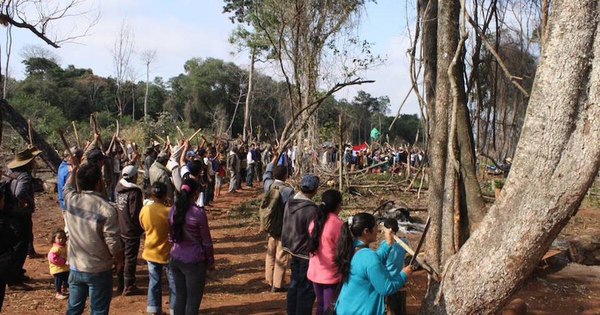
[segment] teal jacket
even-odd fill
[[[368,248],[364,248],[357,251],[352,258],[350,266],[350,273],[348,279],[343,285],[335,306],[336,314],[341,315],[380,315],[385,313],[384,297],[389,295],[399,290],[406,283],[407,275],[403,272],[399,272],[393,277],[386,268],[385,264],[391,252],[397,250],[396,246],[391,247],[384,241],[379,247],[377,251],[373,251]],[[354,246],[365,245],[359,241],[355,241]],[[395,257],[404,256],[394,252],[392,253]]]

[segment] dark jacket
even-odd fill
[[[4,175],[5,179],[7,178],[11,180],[10,185],[10,189],[13,195],[17,199],[17,203],[12,210],[18,215],[31,215],[35,210],[35,204],[33,182],[33,177],[28,171],[21,171],[9,170],[7,174]]]
[[[143,198],[142,191],[138,186],[123,179],[121,179],[117,184],[115,189],[116,193],[116,201],[118,216],[119,226],[121,233],[121,237],[126,238],[139,238],[143,232],[139,220],[139,214],[143,205]]]
[[[308,244],[309,240],[308,227],[310,223],[316,216],[318,208],[316,204],[310,200],[298,198],[294,197],[289,199],[285,206],[282,232],[281,239],[283,247],[283,250],[294,256],[305,259],[309,259],[309,255]]]
[[[22,236],[26,228],[22,225],[22,221],[13,215],[0,209],[0,271],[0,279],[4,281],[8,280],[10,275],[7,274],[6,270],[13,270],[17,261],[19,248],[27,245],[23,244],[24,240]]]

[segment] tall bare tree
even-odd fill
[[[131,74],[131,57],[134,51],[134,36],[133,31],[126,21],[127,20],[123,20],[113,46],[111,53],[112,53],[116,87],[115,96],[115,102],[118,112],[118,118],[122,117],[126,101],[126,92],[123,87],[127,79]]]
[[[142,52],[140,56],[146,68],[146,85],[144,99],[144,120],[147,121],[147,104],[149,91],[150,81],[150,65],[155,61],[156,57],[156,50],[144,50],[146,51]]]

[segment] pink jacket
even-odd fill
[[[336,214],[330,213],[327,218],[323,227],[319,242],[319,247],[315,254],[311,254],[309,261],[309,265],[307,273],[307,278],[315,283],[322,284],[338,284],[341,280],[341,276],[338,272],[337,268],[334,263],[334,258],[337,244],[340,236],[343,223]],[[308,229],[312,233],[314,222],[311,222]]]

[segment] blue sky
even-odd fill
[[[233,25],[222,11],[222,0],[88,0],[85,4],[94,10],[100,10],[101,15],[99,23],[93,27],[88,36],[80,38],[53,51],[60,57],[61,66],[74,65],[78,67],[93,69],[94,73],[104,76],[113,75],[113,70],[111,50],[123,18],[130,25],[135,35],[135,47],[138,52],[150,49],[157,50],[157,58],[151,69],[151,76],[161,76],[167,79],[183,72],[183,63],[193,57],[214,57],[234,62],[243,67],[249,62],[245,53],[231,54],[235,49],[227,41]],[[386,63],[363,74],[364,78],[376,80],[373,84],[342,90],[335,96],[339,98],[352,98],[358,89],[362,89],[376,96],[389,96],[392,103],[391,114],[395,114],[400,103],[409,89],[408,63],[406,52],[410,44],[406,27],[406,9],[413,10],[413,4],[397,0],[378,0],[377,3],[370,3],[362,17],[358,32],[361,38],[374,43],[373,52],[387,57]],[[13,52],[10,69],[10,75],[22,79],[24,70],[19,54],[24,46],[32,44],[42,46],[46,45],[26,30],[13,29]],[[85,15],[62,21],[52,30],[65,35],[66,30],[79,29],[86,24]],[[145,69],[138,55],[134,55],[131,60],[138,80],[145,78]],[[402,113],[418,113],[418,106],[415,98],[411,97],[403,108]],[[6,33],[4,28],[0,33],[4,55]],[[276,76],[273,69],[266,67],[260,71]]]

